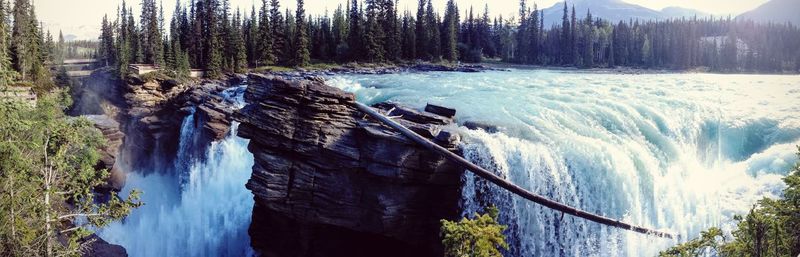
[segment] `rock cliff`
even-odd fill
[[[168,79],[157,79],[145,81],[135,76],[129,76],[122,82],[123,92],[122,96],[125,104],[118,118],[125,124],[127,133],[129,137],[126,143],[126,148],[131,160],[136,160],[137,165],[144,165],[162,163],[168,163],[177,151],[178,142],[181,124],[185,116],[195,109],[198,124],[202,124],[203,130],[202,140],[209,142],[220,139],[229,131],[233,108],[230,103],[226,103],[218,94],[229,86],[228,81],[207,80],[184,83]],[[150,160],[151,156],[156,156],[160,161]],[[206,149],[192,149],[197,152],[202,152]]]
[[[421,148],[391,129],[367,118],[353,107],[354,95],[326,85],[321,79],[286,80],[278,77],[251,75],[245,97],[248,105],[233,115],[240,123],[239,136],[251,139],[249,147],[255,158],[252,176],[246,185],[254,194],[255,203],[250,232],[253,247],[264,256],[441,256],[438,220],[457,218],[461,169],[438,155]],[[398,121],[447,148],[454,149],[459,140],[458,135],[447,130],[452,118],[386,103],[375,107],[393,116],[401,115]],[[432,108],[441,111],[446,115],[451,111]]]

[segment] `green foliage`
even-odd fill
[[[303,5],[303,0],[297,0],[296,20],[295,24],[296,28],[295,32],[296,36],[295,42],[297,49],[294,58],[294,62],[295,66],[303,67],[308,65],[310,61],[309,44],[309,40],[307,32],[307,26],[305,20],[305,11]]]
[[[718,250],[720,242],[723,236],[723,232],[719,228],[713,227],[708,230],[701,233],[701,237],[689,241],[671,248],[658,254],[661,257],[678,256],[683,257],[700,256],[710,250]]]
[[[162,10],[156,6],[155,0],[143,0],[140,25],[135,24],[132,11],[123,1],[116,21],[105,20],[102,32],[102,44],[97,44],[99,58],[118,60],[113,65],[124,75],[129,63],[164,63],[166,58],[173,67],[180,57],[173,48],[174,42],[180,42],[180,51],[187,54],[192,67],[206,69],[209,77],[219,77],[226,73],[264,66],[304,66],[312,62],[382,62],[400,63],[419,60],[430,62],[445,60],[451,63],[497,60],[522,64],[567,66],[584,68],[625,66],[630,67],[669,69],[693,69],[729,72],[749,71],[762,72],[797,72],[800,67],[800,44],[791,44],[800,40],[800,28],[789,24],[755,24],[749,21],[714,18],[693,18],[658,21],[623,21],[615,23],[592,16],[589,9],[585,18],[577,17],[576,10],[565,3],[561,23],[545,28],[544,11],[531,1],[521,0],[519,14],[512,18],[490,17],[487,3],[481,15],[470,10],[460,11],[455,1],[437,2],[440,12],[435,9],[433,0],[419,0],[416,14],[409,12],[399,13],[396,0],[348,0],[346,10],[339,6],[332,15],[307,16],[300,0],[295,12],[281,11],[280,0],[260,0],[261,6],[253,6],[249,16],[229,11],[228,0],[193,1],[189,6],[176,5],[168,36],[163,31]],[[24,79],[36,82],[34,68],[38,62],[34,57],[47,58],[49,43],[38,28],[30,25],[31,12],[14,12],[14,31],[9,50],[14,67]],[[14,0],[29,7],[30,0]],[[0,84],[4,75],[0,69]]]
[[[106,203],[96,203],[94,189],[105,182],[108,172],[96,169],[100,155],[96,150],[105,143],[102,136],[87,119],[66,117],[63,112],[64,105],[70,102],[62,95],[51,95],[41,97],[35,107],[15,102],[0,102],[0,214],[0,256],[79,256],[81,247],[79,240],[91,233],[90,228],[104,226],[127,215],[131,209],[140,206],[138,192],[133,192],[126,200],[114,196]]]
[[[489,207],[486,214],[482,214],[475,213],[474,219],[463,218],[459,222],[442,220],[441,233],[443,238],[442,242],[445,249],[445,256],[452,257],[502,257],[500,249],[508,249],[508,245],[505,240],[505,236],[503,232],[508,226],[498,224],[498,218],[499,210],[495,207]]]
[[[699,256],[707,252],[711,252],[723,257],[746,256],[783,256],[792,257],[800,255],[800,163],[794,165],[789,175],[783,179],[787,186],[781,199],[774,199],[764,198],[744,217],[738,216],[734,217],[738,221],[737,228],[732,232],[733,240],[726,241],[720,228],[713,228],[701,233],[701,237],[673,247],[660,253],[661,257],[674,256]],[[800,147],[798,147],[798,156],[800,159]]]

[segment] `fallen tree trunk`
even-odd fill
[[[369,107],[358,102],[353,102],[356,108],[372,117],[397,130],[404,135],[422,146],[438,153],[450,160],[455,162],[479,176],[515,194],[533,202],[537,203],[554,210],[560,211],[567,214],[592,221],[602,224],[645,234],[672,239],[673,235],[669,233],[630,224],[617,220],[584,211],[552,200],[536,194],[514,184],[510,181],[502,178],[487,170],[470,162],[458,155],[428,140],[389,118]]]

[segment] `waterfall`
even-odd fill
[[[142,200],[145,205],[133,211],[130,216],[99,231],[100,236],[111,243],[123,245],[130,256],[248,256],[253,255],[247,230],[253,205],[252,194],[243,186],[250,177],[254,157],[247,150],[248,140],[237,137],[238,123],[233,122],[230,132],[223,140],[212,143],[201,156],[193,156],[191,149],[198,147],[195,137],[200,128],[194,123],[195,115],[193,110],[182,122],[178,154],[171,171],[142,173],[137,171],[129,172],[127,182],[121,194],[126,196],[133,188],[143,191]],[[244,86],[226,89],[220,95],[240,109],[244,104],[243,96]]]
[[[699,236],[700,231],[716,225],[728,230],[735,224],[732,216],[746,213],[760,197],[776,197],[785,186],[781,180],[796,159],[794,146],[800,143],[800,120],[796,115],[800,110],[796,103],[800,96],[800,78],[794,76],[689,74],[665,74],[629,75],[517,70],[508,72],[458,73],[412,73],[375,76],[365,75],[335,76],[328,82],[355,93],[360,102],[371,103],[390,100],[418,108],[429,102],[455,108],[458,122],[477,121],[499,126],[498,134],[461,128],[463,157],[529,190],[574,207],[634,224],[680,234],[683,241]],[[513,195],[465,171],[462,200],[463,216],[470,216],[491,204],[500,208],[500,223],[510,226],[506,232],[511,248],[506,256],[653,256],[679,241],[648,236],[605,226],[556,212]]]

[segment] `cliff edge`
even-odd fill
[[[288,80],[280,77],[251,75],[245,97],[248,105],[233,115],[240,123],[239,136],[251,139],[248,147],[255,157],[252,175],[246,186],[254,193],[255,204],[249,232],[253,247],[264,256],[441,256],[441,240],[439,236],[439,219],[457,219],[461,184],[459,167],[434,153],[419,147],[395,131],[367,118],[353,107],[354,95],[326,85],[320,78]],[[412,109],[389,103],[375,105],[389,115],[398,116],[398,122],[454,151],[459,141],[458,135],[447,130],[452,118]]]

